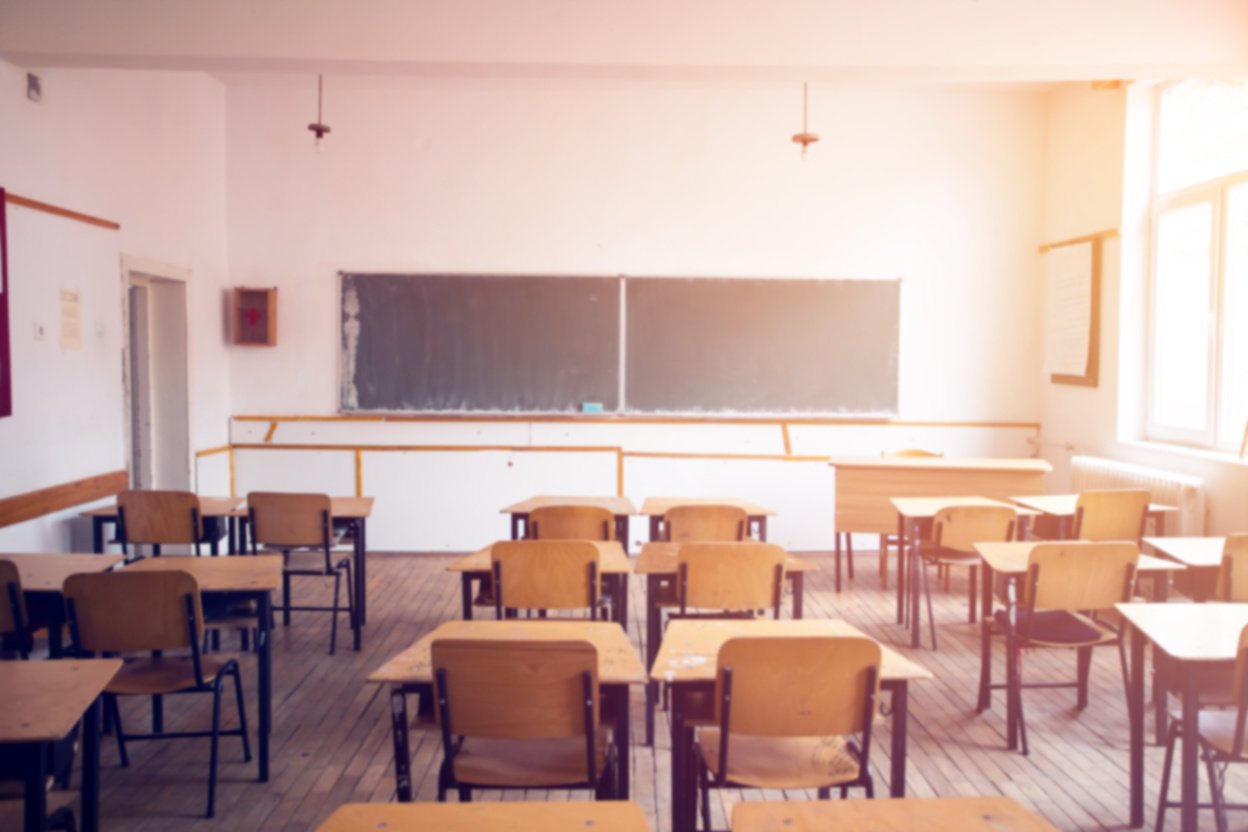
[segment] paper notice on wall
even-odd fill
[[[82,349],[81,310],[79,291],[62,289],[59,294],[60,344],[62,350],[71,351],[77,351]]]
[[[1087,372],[1090,341],[1092,306],[1092,244],[1089,242],[1050,249],[1045,256],[1045,270],[1047,301],[1047,331],[1046,360],[1048,372],[1052,374],[1082,376]]]

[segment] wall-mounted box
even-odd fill
[[[277,288],[259,288],[235,287],[233,291],[233,343],[237,345],[272,346],[276,344]]]

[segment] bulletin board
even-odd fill
[[[12,394],[12,376],[11,341],[9,323],[9,294],[7,264],[7,240],[6,191],[0,187],[0,418],[11,416],[13,411]]]

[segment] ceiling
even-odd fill
[[[23,67],[111,67],[198,70],[221,73],[327,72],[341,74],[480,77],[728,79],[923,82],[1015,82],[1248,75],[1248,2],[1244,0],[628,0],[211,0],[0,0],[0,57]]]

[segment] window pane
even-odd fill
[[[1228,189],[1221,338],[1222,359],[1221,402],[1219,443],[1232,445],[1238,451],[1248,419],[1248,184],[1241,184]]]
[[[1207,430],[1209,305],[1210,298],[1211,232],[1213,212],[1211,203],[1201,203],[1165,212],[1159,219],[1153,315],[1154,339],[1152,401],[1154,422],[1163,427],[1202,431]]]
[[[1165,193],[1237,171],[1248,170],[1248,79],[1227,80],[1192,80],[1164,87],[1160,99],[1157,191]]]

